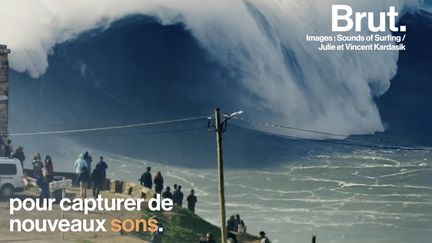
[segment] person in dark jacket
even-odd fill
[[[237,232],[238,232],[238,226],[241,222],[241,219],[239,214],[236,214],[234,224],[235,228],[234,226],[234,231]]]
[[[170,190],[170,186],[167,186],[165,191],[162,193],[162,197],[165,198],[173,199],[173,195]]]
[[[44,164],[44,168],[47,172],[48,173],[48,177],[50,177],[52,181],[54,172],[53,165],[53,164],[51,156],[47,155],[45,158]]]
[[[181,193],[181,188],[182,188],[180,184],[179,186],[178,184],[177,189],[173,194],[173,200],[174,204],[179,205],[177,206],[182,207],[183,199],[184,196],[182,192]]]
[[[216,243],[216,241],[215,241],[212,233],[210,232],[208,233],[207,234],[207,243]]]
[[[260,243],[271,243],[271,242],[266,235],[267,234],[263,231],[261,231],[259,232],[260,238]]]
[[[4,157],[5,144],[6,144],[3,138],[0,138],[0,157]]]
[[[6,143],[4,147],[4,157],[10,158],[12,156],[13,150],[12,146],[12,142],[9,138],[6,142]]]
[[[101,155],[100,160],[96,165],[94,170],[93,170],[91,178],[93,183],[93,195],[96,199],[97,198],[101,190],[105,189],[104,188],[106,177],[106,170],[108,167],[108,166],[105,161],[104,161],[102,156]]]
[[[36,178],[42,175],[43,162],[37,157],[39,156],[34,156],[34,158],[32,162],[33,168],[33,174],[34,178]]]
[[[194,213],[195,211],[195,206],[197,202],[197,198],[194,194],[194,190],[192,189],[190,193],[190,195],[188,195],[187,200],[188,206],[188,210]]]
[[[152,177],[150,171],[151,171],[151,167],[147,167],[146,172],[145,172],[141,175],[140,182],[142,186],[146,187],[151,189],[152,187],[153,182],[152,181]]]
[[[103,157],[101,155],[100,159],[101,160],[97,163],[95,168],[99,170],[101,173],[101,180],[103,179],[105,182],[106,176],[106,171],[108,168],[108,166],[106,162],[105,162]]]
[[[174,184],[173,187],[174,188],[173,195],[172,199],[174,204],[178,203],[177,202],[177,200],[174,196],[174,195],[177,191],[178,185],[176,184]]]
[[[22,168],[24,168],[23,163],[25,160],[25,155],[23,149],[23,147],[19,146],[14,153],[13,152],[12,158],[17,159],[21,162]]]
[[[102,175],[101,171],[96,168],[92,171],[90,178],[93,185],[93,189],[92,193],[94,198],[97,198],[103,185],[104,181],[102,177]]]
[[[246,233],[247,231],[247,227],[244,222],[245,221],[241,220],[240,223],[237,228],[237,232],[240,233]]]
[[[42,158],[40,153],[38,151],[36,154],[37,159],[41,161],[42,161]]]
[[[206,234],[205,234],[201,236],[199,240],[199,243],[207,243],[207,238]]]
[[[87,169],[87,167],[83,167],[78,177],[78,179],[77,181],[80,186],[80,197],[83,198],[87,198],[87,191],[88,185],[90,182],[90,177],[89,173]]]
[[[155,192],[158,194],[160,194],[161,193],[163,189],[163,185],[164,181],[160,171],[158,171],[154,179],[155,188]]]
[[[90,175],[91,169],[92,169],[91,164],[93,160],[91,156],[87,150],[84,154],[84,160],[85,160],[87,164],[87,168]]]
[[[48,172],[45,170],[43,170],[41,175],[36,178],[36,183],[40,189],[41,190],[40,194],[40,198],[50,198],[50,196],[49,183],[53,180],[48,176]]]
[[[235,216],[233,215],[231,215],[229,220],[227,222],[227,227],[228,231],[235,231]]]

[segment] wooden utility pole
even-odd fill
[[[218,107],[215,111],[215,117],[217,148],[218,170],[219,188],[218,186],[219,192],[219,201],[221,225],[221,243],[227,243],[227,236],[226,217],[225,204],[224,181],[224,177],[223,154],[222,136],[223,130],[223,124],[221,121],[220,113],[220,109]]]

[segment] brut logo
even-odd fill
[[[383,32],[387,31],[387,21],[389,30],[393,32],[406,32],[406,26],[400,26],[400,29],[396,25],[396,19],[399,13],[396,11],[394,6],[390,6],[388,12],[379,12],[379,17],[374,15],[378,13],[370,12],[353,12],[353,9],[348,5],[332,5],[332,32],[346,32],[351,31],[354,27],[356,32],[361,32],[363,25],[366,21],[368,29],[372,32]]]

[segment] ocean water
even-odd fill
[[[263,229],[273,242],[290,243],[311,242],[311,235],[316,235],[319,243],[360,243],[377,242],[381,243],[424,242],[431,242],[432,234],[432,152],[424,151],[393,151],[357,150],[344,153],[340,152],[311,155],[303,158],[296,162],[275,167],[250,170],[227,169],[225,173],[226,185],[226,198],[227,216],[239,213],[244,220],[250,233],[256,234]],[[215,224],[219,224],[218,207],[216,161],[214,169],[190,169],[137,160],[120,156],[112,155],[106,157],[110,164],[109,176],[130,181],[137,180],[147,164],[152,166],[153,174],[160,170],[165,180],[165,185],[181,184],[186,197],[192,187],[198,195],[197,214]]]

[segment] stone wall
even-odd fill
[[[145,198],[147,202],[150,199],[155,197],[156,195],[155,191],[152,190],[146,187],[133,183],[123,181],[115,180],[110,180],[109,189],[110,193],[117,193],[129,196],[133,198]]]
[[[105,183],[104,190],[108,190],[111,193],[115,193],[120,194],[134,198],[145,198],[147,201],[152,198],[156,197],[156,192],[150,189],[145,187],[138,184],[122,181],[118,180],[106,179]],[[64,178],[72,180],[74,185],[76,186],[75,183],[77,178],[76,173],[66,172],[54,172],[54,176],[64,177]],[[33,172],[31,169],[24,169],[25,174],[30,177],[32,176]]]

